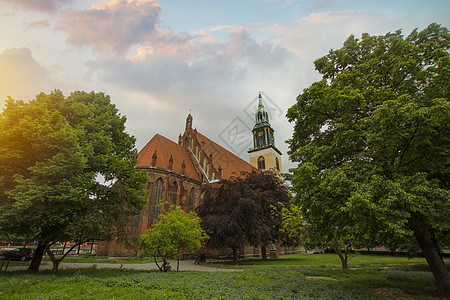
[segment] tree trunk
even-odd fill
[[[62,252],[62,255],[64,255],[65,250],[67,242],[67,240],[64,244]]]
[[[179,265],[181,253],[181,249],[179,249],[177,261],[177,273],[179,270]]]
[[[61,260],[59,259],[54,260],[56,261],[52,261],[52,273],[53,275],[57,275],[59,268],[59,267]]]
[[[157,256],[155,255],[153,255],[155,263],[160,271],[163,272],[163,270],[161,266],[157,263]]]
[[[444,298],[450,298],[450,276],[447,270],[445,265],[442,260],[439,253],[435,247],[428,230],[424,228],[420,221],[417,221],[417,219],[410,219],[410,227],[413,231],[416,239],[425,257],[433,275],[438,289],[439,295]]]
[[[31,262],[28,270],[34,272],[38,272],[45,249],[47,245],[47,241],[43,242],[39,241],[38,245],[36,249],[35,253]]]
[[[343,253],[338,245],[336,245],[332,247],[334,248],[334,249],[339,258],[340,258],[343,271],[344,270],[348,270],[348,254],[347,256],[348,251],[348,247],[347,245],[343,255]]]
[[[167,257],[163,257],[163,263],[162,267],[163,265],[162,269],[163,267],[163,272],[167,272],[169,269],[169,263],[166,258]]]
[[[236,248],[232,248],[233,254],[233,261],[237,266],[237,260],[238,262],[237,255],[237,250]]]
[[[51,251],[50,248],[52,246],[48,245],[46,247],[46,251],[52,262],[52,273],[53,275],[57,275],[60,263],[64,257],[63,255],[62,258],[58,259],[56,257]]]
[[[263,260],[267,260],[267,256],[266,247],[264,246],[261,247],[261,252],[262,258]]]

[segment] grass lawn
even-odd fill
[[[308,266],[337,267],[341,266],[340,260],[336,254],[314,254],[310,255],[300,254],[286,255],[281,256],[276,260],[268,260],[264,261],[260,259],[252,258],[238,261],[238,265],[243,267],[259,265],[295,266]],[[410,265],[415,264],[426,264],[425,258],[417,258],[409,259],[406,257],[400,256],[378,255],[351,254],[348,259],[349,267],[376,266]],[[111,258],[103,256],[83,255],[70,255],[65,257],[63,262],[96,263],[115,263],[119,264],[136,263],[146,263],[153,262],[153,258],[149,257],[121,257]],[[236,266],[231,260],[224,260],[217,264],[213,264],[214,267],[229,266],[235,268]],[[49,257],[44,257],[44,261],[50,262]]]
[[[33,274],[19,271],[15,272],[0,272],[0,299],[205,299],[381,299],[374,291],[380,288],[396,288],[416,299],[426,299],[436,289],[433,278],[426,265],[419,265],[380,267],[383,263],[397,265],[401,264],[403,258],[393,257],[401,261],[382,261],[385,257],[374,258],[367,256],[359,257],[359,268],[346,271],[336,268],[332,255],[298,255],[284,256],[266,263],[273,265],[264,265],[263,261],[255,260],[241,261],[243,272],[175,272],[163,273],[155,271],[128,270],[120,268],[114,269],[103,269],[61,270],[58,276],[51,275],[49,270]],[[359,256],[355,256],[353,264]],[[310,262],[305,264],[304,259]],[[339,267],[339,261],[335,264]]]
[[[269,265],[278,266],[309,266],[324,267],[341,268],[341,263],[339,257],[335,254],[330,253],[328,254],[309,254],[311,255],[299,254],[279,256],[279,259],[273,260],[269,259],[265,261],[258,258],[252,258],[238,261],[238,266],[246,267],[247,266]],[[356,254],[351,254],[348,258],[348,264],[350,268],[358,267],[356,268],[372,266],[392,266],[407,265],[426,264],[425,258],[414,258],[410,259],[406,257],[402,256],[378,255]],[[231,261],[225,261],[221,263],[225,266],[231,266],[236,267],[236,265]]]

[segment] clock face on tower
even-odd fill
[[[261,136],[263,135],[263,132],[259,132],[258,135]]]

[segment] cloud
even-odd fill
[[[312,61],[328,53],[329,49],[334,49],[341,48],[344,42],[350,35],[354,35],[359,39],[362,33],[368,33],[372,35],[381,35],[401,29],[406,36],[415,28],[424,28],[434,21],[427,18],[421,19],[416,19],[408,17],[401,17],[390,14],[372,13],[366,13],[360,10],[346,10],[344,11],[330,11],[317,13],[313,13],[308,16],[303,18],[296,24],[289,26],[274,24],[267,25],[261,29],[278,35],[272,42],[281,47],[294,52],[308,60]]]
[[[45,28],[50,26],[50,20],[40,20],[42,21],[38,21],[30,23],[27,26],[27,28]]]
[[[73,0],[1,0],[7,2],[8,2],[14,5],[15,6],[20,6],[27,9],[36,11],[45,12],[52,12],[58,9],[66,4],[73,2]]]
[[[156,25],[158,22],[161,10],[156,0],[137,0],[131,1],[115,0],[105,4],[95,5],[88,9],[84,10],[79,10],[69,9],[64,12],[62,20],[55,27],[65,33],[68,37],[67,41],[71,44],[78,47],[85,46],[90,46],[99,53],[105,55],[116,55],[121,56],[126,55],[132,45],[139,44],[148,41],[157,34]]]
[[[291,99],[295,99],[297,90],[289,96],[281,98],[281,93],[275,93],[274,89],[280,89],[289,94],[288,83],[298,78],[290,75],[292,68],[291,64],[295,64],[294,54],[268,42],[257,42],[242,26],[230,32],[228,41],[224,42],[215,40],[211,32],[203,31],[194,36],[183,34],[174,34],[168,31],[160,32],[157,43],[143,45],[124,60],[111,57],[99,57],[94,61],[89,61],[88,66],[93,74],[102,84],[97,87],[109,92],[122,113],[128,116],[127,127],[132,129],[138,140],[138,148],[142,147],[155,133],[160,133],[176,141],[178,134],[182,131],[184,121],[190,108],[195,119],[195,127],[215,141],[220,142],[219,134],[238,116],[251,128],[255,124],[245,113],[246,107],[255,99],[259,90],[267,91],[276,100],[280,99],[279,105],[286,109]],[[280,132],[277,138],[281,146],[283,140],[287,139],[289,130],[284,130],[279,126]],[[242,158],[248,159],[248,154],[244,151]],[[170,126],[161,125],[167,122],[170,117]]]
[[[42,92],[48,92],[52,89],[57,88],[56,82],[52,77],[50,73],[45,67],[41,65],[33,58],[32,53],[28,48],[12,48],[4,51],[0,54],[0,107],[2,108],[7,97],[10,96],[15,99],[20,99],[27,100]]]
[[[243,80],[259,73],[270,79],[271,74],[268,70],[282,69],[286,66],[290,53],[279,47],[266,43],[257,43],[242,27],[230,33],[230,42],[218,42],[205,33],[195,39],[189,36],[168,38],[163,43],[161,38],[159,44],[141,47],[137,49],[137,54],[126,59],[120,60],[109,58],[100,58],[96,62],[92,61],[89,66],[93,72],[99,72],[102,81],[112,83],[116,86],[151,93],[167,91],[171,93],[175,92],[207,90],[214,94],[213,90],[223,89],[226,84],[236,85],[241,84]]]
[[[372,34],[383,34],[390,30],[394,30],[397,28],[392,28],[392,20],[389,15],[373,14],[367,14],[357,10],[348,10],[346,11],[331,11],[311,14],[303,18],[296,24],[290,26],[277,24],[269,24],[264,26],[260,29],[277,35],[272,41],[276,45],[291,51],[295,52],[300,56],[312,63],[316,59],[328,53],[329,49],[342,47],[343,42],[352,34],[358,37],[364,32],[368,32]]]

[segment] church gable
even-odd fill
[[[214,167],[218,169],[220,165],[222,169],[222,178],[227,179],[231,177],[235,173],[239,173],[243,171],[251,172],[254,168],[254,167],[242,159],[201,134],[197,132],[197,138],[200,142],[201,145],[204,145],[205,152],[212,156],[212,163]]]
[[[235,173],[237,174],[243,171],[251,171],[255,168],[245,161],[211,140],[200,133],[196,129],[192,129],[193,117],[189,114],[187,118],[185,132],[179,138],[179,144],[184,146],[190,153],[196,166],[201,172],[204,177],[204,182],[213,182],[222,179],[226,179],[231,177]]]
[[[167,170],[187,177],[199,181],[200,177],[193,164],[191,157],[185,148],[166,138],[158,134],[156,134],[137,155],[137,168],[143,169],[150,168],[155,168],[163,170]]]

